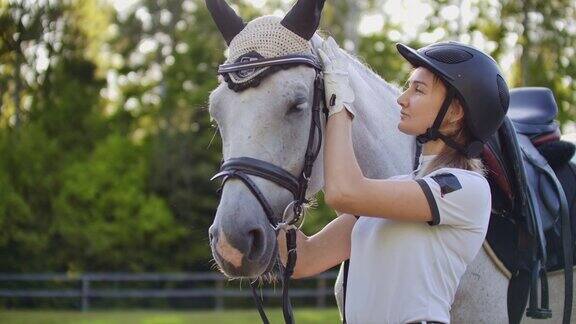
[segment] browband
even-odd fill
[[[321,71],[322,67],[317,59],[312,56],[306,55],[296,54],[292,54],[280,57],[259,59],[255,61],[239,62],[235,63],[223,64],[219,66],[218,70],[218,74],[228,73],[243,70],[254,68],[266,67],[279,65],[294,64],[305,64],[315,68]]]

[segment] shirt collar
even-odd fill
[[[427,155],[421,154],[419,157],[419,165],[423,164],[427,164],[434,159],[437,155]]]
[[[425,166],[430,163],[433,159],[437,157],[437,155],[427,155],[421,154],[419,157],[419,163],[417,168],[411,173],[414,175]]]

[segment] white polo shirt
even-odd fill
[[[486,235],[491,209],[491,195],[488,182],[483,176],[475,172],[453,168],[443,168],[417,180],[427,198],[433,217],[432,222],[405,222],[376,217],[360,217],[353,228],[350,261],[346,294],[346,319],[349,324],[385,323],[396,324],[425,320],[449,323],[451,306],[460,278],[481,247]],[[420,167],[429,162],[435,156],[421,156]],[[413,179],[413,174],[394,176],[389,179]]]

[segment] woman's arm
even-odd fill
[[[342,214],[327,225],[320,231],[311,237],[307,237],[301,231],[297,231],[297,259],[295,268],[293,278],[299,278],[312,276],[327,270],[349,258],[351,245],[351,233],[356,220],[355,216],[347,214]],[[278,240],[280,257],[283,264],[286,264],[287,255],[285,237],[285,231],[279,231]]]
[[[326,138],[324,150],[324,172],[326,199],[326,203],[333,208],[345,213],[402,220],[421,221],[432,221],[432,213],[426,196],[423,190],[417,182],[412,180],[393,180],[371,179],[364,177],[355,157],[351,136],[352,130],[350,117],[343,108],[342,112],[334,114],[329,118],[326,129]]]

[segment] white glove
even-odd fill
[[[328,37],[322,44],[322,49],[317,49],[323,65],[324,82],[326,105],[329,111],[328,117],[341,111],[345,107],[352,115],[353,119],[355,114],[352,106],[355,96],[350,84],[348,75],[346,58],[340,51],[339,47],[332,37]]]

